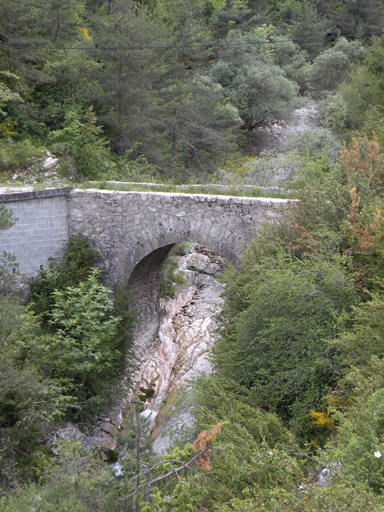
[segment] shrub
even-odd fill
[[[97,251],[91,248],[89,239],[82,237],[74,237],[69,240],[64,250],[64,264],[62,265],[51,259],[46,269],[41,268],[37,279],[33,279],[29,283],[31,294],[31,301],[29,309],[41,317],[46,326],[54,303],[53,292],[62,290],[69,286],[77,284],[86,278],[90,273],[98,255]]]
[[[236,381],[252,390],[257,397],[260,405],[276,412],[300,431],[305,417],[311,409],[320,409],[325,406],[322,397],[337,380],[337,365],[325,339],[336,336],[342,328],[341,314],[353,298],[353,287],[345,277],[339,262],[318,261],[314,258],[299,260],[279,253],[276,258],[262,258],[244,279],[241,289],[235,290],[243,304],[229,329],[225,327],[221,338],[214,349],[214,361],[219,371],[227,374]]]
[[[334,49],[329,49],[320,54],[315,60],[312,66],[308,69],[307,74],[310,89],[316,94],[318,95],[323,91],[333,90],[345,80],[348,75],[350,68],[350,63],[348,57],[343,53]]]
[[[110,290],[100,283],[98,277],[98,270],[94,269],[87,278],[76,286],[69,286],[62,290],[57,290],[52,293],[53,299],[53,306],[49,316],[49,323],[54,327],[56,332],[53,336],[51,349],[55,355],[56,361],[54,365],[53,376],[61,378],[72,379],[77,389],[77,394],[83,395],[92,394],[98,389],[100,379],[103,375],[113,373],[114,366],[122,356],[116,344],[119,339],[118,328],[121,319],[113,315],[114,309],[114,302],[109,296]]]
[[[21,141],[8,141],[0,139],[0,171],[6,172],[7,171],[18,170],[22,169],[24,170],[33,165],[37,159],[43,157],[44,148],[35,146],[28,138]]]
[[[62,128],[49,133],[48,142],[53,152],[59,155],[73,159],[77,178],[83,178],[94,179],[108,171],[108,162],[111,158],[110,151],[106,140],[101,136],[102,128],[96,125],[96,116],[91,106],[83,116],[79,113],[77,108],[68,111],[66,114],[66,119]]]
[[[315,154],[324,152],[329,156],[330,161],[334,162],[342,149],[342,145],[335,138],[330,131],[322,129],[314,129],[312,130],[308,130],[289,135],[284,146],[284,150],[289,152],[295,150],[301,155],[305,155],[306,150],[312,158]]]

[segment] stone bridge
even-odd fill
[[[13,212],[18,221],[12,228],[0,232],[0,249],[15,254],[22,274],[34,273],[52,257],[59,258],[64,243],[69,237],[81,235],[88,237],[99,251],[101,258],[100,264],[108,273],[108,284],[115,290],[117,283],[126,284],[138,264],[143,262],[150,255],[167,253],[176,242],[191,241],[207,247],[237,267],[241,257],[243,247],[257,235],[258,228],[263,221],[280,216],[284,210],[290,207],[291,200],[242,197],[217,196],[197,194],[142,192],[125,192],[101,190],[81,190],[68,188],[27,191],[0,193],[0,202]]]
[[[45,265],[49,257],[57,258],[61,255],[64,242],[70,237],[81,235],[88,237],[100,254],[99,266],[105,269],[107,284],[116,291],[118,284],[138,290],[137,298],[140,311],[147,311],[148,324],[154,328],[155,320],[151,319],[151,312],[158,311],[158,288],[155,284],[163,262],[173,245],[183,241],[191,241],[206,247],[236,266],[240,263],[243,247],[256,236],[262,222],[281,216],[290,206],[291,200],[243,197],[215,196],[196,194],[141,192],[127,192],[100,190],[84,190],[64,188],[38,191],[0,193],[0,202],[13,211],[18,220],[14,226],[0,233],[0,249],[14,254],[19,262],[19,270],[22,275],[29,275],[38,271],[41,265]]]

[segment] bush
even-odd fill
[[[64,264],[60,265],[55,260],[50,260],[47,269],[40,268],[39,277],[29,282],[31,294],[31,302],[28,308],[36,314],[41,316],[43,323],[47,326],[50,313],[52,310],[54,303],[53,293],[64,289],[69,286],[78,284],[85,279],[90,273],[97,259],[98,252],[91,248],[89,239],[82,237],[74,237],[69,240],[64,250]]]
[[[341,408],[333,396],[329,397],[329,402],[334,412],[334,417],[339,421],[338,432],[338,444],[328,444],[326,456],[341,463],[341,473],[344,479],[354,486],[363,484],[371,487],[374,492],[382,494],[384,487],[384,468],[382,460],[384,453],[382,441],[382,435],[384,424],[383,408],[384,401],[383,360],[374,355],[365,365],[359,368],[353,368],[347,374],[344,381],[344,385],[348,391],[343,413],[335,412],[335,407]]]
[[[351,136],[346,132],[350,126],[347,104],[340,93],[330,94],[325,98],[324,103],[324,116],[323,125],[331,130],[335,133],[340,136],[347,137]]]
[[[53,299],[53,306],[49,316],[49,323],[55,328],[51,349],[55,355],[53,375],[58,378],[71,379],[77,388],[77,394],[84,395],[93,394],[98,390],[101,377],[113,373],[114,366],[122,356],[116,345],[119,340],[118,331],[119,324],[121,319],[113,315],[114,309],[114,302],[109,296],[110,290],[100,283],[98,277],[98,270],[94,269],[87,278],[76,286],[69,286],[62,290],[57,290],[52,293]]]
[[[277,44],[275,48],[274,58],[276,64],[284,70],[288,79],[292,80],[299,84],[302,93],[306,86],[306,71],[309,66],[308,54],[305,50],[301,50],[297,44],[291,41],[288,41],[284,44]]]
[[[108,170],[108,163],[111,159],[110,149],[107,142],[102,136],[102,128],[96,125],[96,116],[91,106],[83,116],[78,111],[76,108],[68,110],[66,114],[66,119],[62,128],[49,133],[48,142],[53,152],[61,156],[68,157],[74,161],[75,175],[78,178],[82,178],[95,179],[100,176],[102,177]]]
[[[38,158],[43,158],[44,148],[35,146],[28,138],[21,141],[8,141],[0,139],[0,171],[4,172],[18,170],[25,170],[34,164]]]
[[[337,381],[337,366],[334,356],[324,339],[336,336],[342,328],[342,313],[351,303],[353,296],[353,285],[345,278],[342,267],[337,261],[329,262],[313,259],[298,260],[280,253],[274,258],[264,258],[249,271],[248,278],[244,276],[242,287],[236,290],[242,305],[231,326],[226,327],[224,322],[223,335],[214,349],[214,359],[217,369],[254,392],[260,405],[278,413],[284,420],[288,421],[300,431],[305,417],[311,409],[320,409],[325,406],[322,398]]]
[[[273,34],[273,26],[262,26],[244,34],[237,30],[231,30],[226,38],[229,43],[240,43],[239,46],[224,46],[220,51],[219,57],[212,69],[212,75],[215,81],[221,84],[233,103],[238,109],[246,129],[252,129],[274,119],[283,119],[291,113],[297,100],[299,89],[297,83],[287,78],[284,70],[275,63],[273,42],[269,45],[263,45],[263,51],[257,43]],[[282,54],[280,59],[284,61]]]
[[[112,512],[118,510],[113,499],[117,497],[108,495],[108,482],[111,478],[111,472],[103,464],[99,457],[91,452],[85,453],[79,444],[69,441],[62,444],[60,453],[55,460],[48,458],[45,469],[38,485],[33,482],[18,488],[15,491],[0,499],[0,512],[29,512],[33,511],[48,512],[54,510],[58,512],[92,512],[97,511]]]
[[[351,64],[354,64],[364,59],[367,53],[366,49],[363,45],[361,41],[357,40],[348,40],[343,37],[339,37],[336,42],[333,48],[335,51],[339,51],[345,54],[348,58]]]
[[[260,158],[253,159],[246,164],[246,169],[247,173],[245,179],[245,183],[260,186],[264,186],[273,185],[277,186],[281,185],[285,182],[295,178],[299,170],[304,164],[303,159],[295,151],[284,154],[279,154],[275,156],[269,156],[265,155]]]
[[[334,90],[345,80],[349,73],[350,69],[350,63],[348,57],[343,53],[334,49],[329,49],[320,54],[315,60],[312,66],[308,69],[307,74],[310,90],[317,95],[318,95],[324,91]]]
[[[12,210],[7,210],[7,209],[4,204],[0,204],[0,230],[4,230],[9,228],[13,226],[16,222],[18,219],[13,216],[13,214]]]
[[[289,135],[284,146],[284,150],[289,152],[295,150],[299,153],[300,157],[306,153],[312,157],[316,154],[325,152],[328,156],[331,162],[334,162],[340,153],[342,146],[339,141],[337,141],[330,131],[322,129],[315,129],[311,130],[308,130]]]

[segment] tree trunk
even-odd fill
[[[124,149],[123,144],[124,136],[123,113],[123,101],[122,78],[122,68],[120,65],[119,72],[119,79],[118,102],[118,115],[119,137],[119,155],[122,156],[124,155]]]
[[[56,10],[57,11],[56,26],[55,38],[57,38],[60,30],[60,11],[58,6]]]

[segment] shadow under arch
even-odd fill
[[[222,244],[199,233],[188,232],[188,237],[185,232],[181,234],[173,233],[172,239],[175,241],[161,245],[165,240],[159,240],[160,247],[153,249],[153,244],[146,248],[142,246],[135,257],[139,259],[139,254],[144,254],[130,273],[127,286],[132,293],[134,301],[134,306],[138,313],[139,321],[135,329],[134,337],[137,349],[136,357],[140,357],[151,345],[158,334],[161,319],[160,302],[160,281],[163,264],[172,248],[178,243],[183,242],[191,242],[203,246],[221,256],[223,259],[236,266],[239,262],[239,258],[227,248],[222,247]]]

